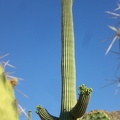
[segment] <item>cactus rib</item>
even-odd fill
[[[71,111],[71,114],[75,117],[73,118],[78,118],[82,117],[85,113],[89,102],[92,90],[91,88],[87,88],[84,84],[79,87],[80,91],[79,99],[75,106]]]
[[[36,108],[37,108],[37,113],[40,117],[42,120],[60,120],[58,118],[51,115],[50,115],[46,109],[41,107],[39,104]]]
[[[74,31],[73,16],[72,12],[73,0],[61,0],[62,2],[62,39],[61,37],[62,45],[62,49],[61,66],[61,73],[62,83],[61,100],[61,109],[60,113],[59,120],[78,120],[77,118],[81,116],[85,113],[90,97],[91,89],[89,89],[84,86],[80,87],[81,91],[81,94],[78,102],[77,103],[76,96],[76,70],[75,57],[75,53],[74,36]],[[38,112],[37,112],[42,119],[43,120],[52,120],[55,119],[50,117],[52,116],[45,110],[47,109],[42,108],[39,106]],[[75,111],[79,108],[78,112]],[[77,114],[81,113],[80,114],[80,115]],[[85,89],[83,88],[85,87]],[[56,117],[54,118],[56,119]]]

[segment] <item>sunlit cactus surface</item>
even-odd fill
[[[14,85],[15,85],[12,80],[10,80],[8,79],[6,74],[5,71],[5,67],[4,69],[3,65],[0,64],[0,120],[19,120],[19,115],[17,107],[17,101],[15,97],[14,90]]]
[[[84,84],[80,86],[80,94],[78,99],[77,101],[76,94],[76,74],[75,55],[75,51],[74,38],[74,34],[73,17],[72,12],[73,0],[62,0],[62,29],[61,27],[62,35],[62,49],[61,68],[61,72],[62,84],[61,105],[61,109],[59,117],[57,117],[50,115],[46,109],[39,105],[38,107],[37,105],[37,114],[40,116],[41,120],[77,120],[82,117],[85,113],[89,102],[92,90],[91,88],[87,88]]]

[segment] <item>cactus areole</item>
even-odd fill
[[[91,88],[87,88],[84,84],[79,87],[80,91],[80,95],[78,101],[76,99],[76,74],[75,57],[75,53],[74,48],[75,50],[74,41],[74,34],[73,19],[72,12],[73,0],[62,0],[62,50],[61,69],[62,84],[61,109],[60,115],[61,116],[57,117],[50,115],[46,109],[41,107],[40,105],[38,106],[37,107],[37,113],[40,117],[43,120],[77,120],[81,117],[83,116],[86,111],[89,101],[92,90]]]

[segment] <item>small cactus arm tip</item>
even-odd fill
[[[79,88],[81,94],[88,95],[90,95],[93,90],[92,88],[87,88],[85,84],[82,84]]]
[[[41,107],[43,106],[39,105],[37,107],[36,105],[37,111],[38,111],[43,108]]]

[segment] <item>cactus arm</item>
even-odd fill
[[[87,88],[84,84],[79,87],[80,91],[79,99],[75,106],[75,108],[74,106],[72,110],[71,111],[71,115],[72,113],[73,117],[77,119],[78,118],[82,117],[85,113],[89,102],[92,90],[91,88]]]
[[[46,109],[41,107],[39,104],[36,108],[37,108],[37,112],[36,112],[42,120],[59,120],[57,117],[50,115]]]

